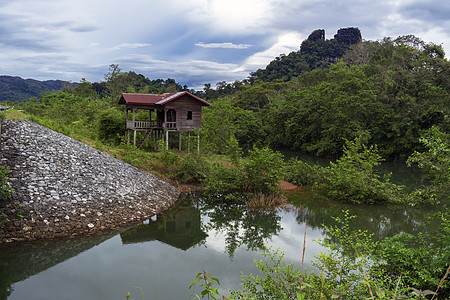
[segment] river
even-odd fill
[[[408,208],[388,205],[376,206],[357,206],[314,198],[306,189],[287,194],[293,207],[271,211],[244,210],[224,205],[210,205],[199,195],[182,195],[176,206],[153,219],[120,232],[107,235],[52,241],[25,246],[0,248],[0,292],[3,299],[84,299],[124,299],[129,290],[134,300],[142,299],[140,292],[135,286],[142,287],[146,299],[187,299],[194,292],[188,288],[197,273],[205,270],[220,280],[220,293],[229,294],[227,288],[239,289],[240,275],[258,272],[252,260],[259,257],[264,246],[282,250],[289,261],[300,263],[306,221],[306,268],[314,270],[311,263],[315,255],[324,250],[313,240],[327,236],[321,224],[332,225],[332,216],[342,215],[342,210],[347,209],[356,217],[354,228],[365,229],[374,234],[374,239],[379,239],[402,232],[417,233],[420,223],[433,208]]]

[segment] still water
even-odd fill
[[[28,246],[0,248],[0,298],[9,299],[124,299],[129,290],[133,299],[142,299],[140,291],[131,286],[142,286],[146,299],[188,299],[193,291],[188,288],[197,273],[205,270],[220,280],[221,285],[220,292],[228,295],[227,288],[239,288],[241,274],[258,273],[252,259],[259,258],[264,246],[282,250],[289,261],[300,263],[306,221],[306,268],[314,270],[310,263],[319,252],[324,250],[313,240],[326,236],[321,224],[331,225],[333,216],[338,216],[344,208],[358,216],[353,227],[369,230],[377,239],[403,232],[415,233],[420,230],[419,224],[431,210],[420,208],[406,208],[391,206],[355,206],[314,198],[306,191],[297,191],[288,195],[292,207],[275,211],[255,211],[208,204],[198,195],[183,195],[176,207],[153,219],[118,233],[108,235],[55,241]]]

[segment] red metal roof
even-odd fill
[[[194,99],[199,101],[205,106],[210,106],[209,103],[193,95],[188,92],[178,92],[176,93],[168,93],[157,95],[159,94],[146,94],[124,93],[122,94],[118,104],[151,105],[164,105],[184,95],[188,95]]]

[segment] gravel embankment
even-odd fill
[[[1,164],[10,170],[9,179],[15,191],[11,199],[0,200],[0,214],[5,213],[11,221],[0,226],[0,243],[18,240],[29,240],[88,234],[100,231],[111,230],[146,219],[170,207],[178,197],[179,191],[173,186],[149,173],[132,166],[73,139],[30,121],[14,121],[4,120],[0,142],[1,150],[0,156]],[[17,217],[18,212],[23,218]]]

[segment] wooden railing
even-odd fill
[[[167,130],[176,129],[177,127],[176,122],[165,122],[165,127]]]
[[[156,121],[127,121],[127,129],[146,129],[155,128],[156,126]]]

